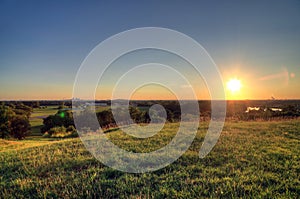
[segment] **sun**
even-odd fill
[[[241,82],[241,81],[235,78],[234,79],[230,79],[227,83],[227,89],[231,91],[232,93],[236,93],[236,92],[240,91],[241,87],[242,87]]]

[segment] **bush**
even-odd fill
[[[67,137],[78,137],[78,134],[76,128],[72,125],[70,125],[66,130],[67,133],[71,133],[70,136]]]
[[[78,137],[78,136],[77,132],[74,126],[68,126],[68,128],[67,128],[63,126],[58,126],[51,128],[48,132],[44,133],[43,137],[60,138],[65,138]]]
[[[51,128],[48,132],[48,134],[52,136],[53,134],[64,133],[66,132],[66,128],[63,126],[59,126]]]
[[[76,131],[75,127],[71,125],[72,126],[70,126],[65,130],[68,132],[73,132],[71,133],[75,132],[76,132]]]

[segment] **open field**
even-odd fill
[[[29,120],[30,121],[31,129],[31,135],[34,136],[39,136],[41,135],[40,128],[42,127],[43,123],[43,118],[45,118],[49,115],[51,115],[55,114],[58,110],[58,106],[48,106],[47,108],[41,109],[35,108],[32,113]]]
[[[300,194],[300,182],[299,178],[300,168],[300,120],[291,121],[273,122],[227,122],[219,140],[212,152],[203,159],[199,159],[198,153],[207,129],[207,123],[201,123],[197,136],[192,145],[185,154],[172,164],[163,169],[154,172],[141,174],[132,174],[120,172],[107,167],[96,160],[84,147],[79,138],[58,140],[60,139],[30,138],[23,141],[16,141],[0,140],[0,198],[26,198],[30,197],[43,198],[92,198],[96,197],[107,198],[189,198],[210,197],[275,198],[298,198]],[[167,124],[162,132],[152,138],[148,138],[142,141],[130,137],[119,131],[113,131],[108,134],[112,141],[125,149],[138,152],[156,149],[166,144],[173,136],[177,128],[176,124]]]
[[[31,137],[34,136],[34,137],[42,135],[40,130],[43,124],[43,118],[46,118],[47,116],[56,114],[58,111],[58,106],[54,105],[55,106],[48,106],[45,108],[41,109],[37,108],[33,109],[33,111],[31,115],[30,114],[30,119],[29,119],[31,127]],[[96,106],[95,110],[98,112],[102,111],[107,110],[111,107],[108,106]]]

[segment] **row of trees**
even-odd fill
[[[25,138],[30,132],[30,127],[29,118],[32,111],[32,108],[21,103],[5,105],[3,102],[0,106],[0,136],[3,140],[3,138],[12,137],[16,138],[20,140]]]
[[[177,122],[181,120],[181,109],[179,103],[176,101],[136,101],[133,105],[129,107],[129,111],[130,117],[127,116],[128,109],[120,108],[116,109],[118,120],[118,125],[128,125],[132,122],[138,123],[161,122],[165,121],[165,117],[167,122]],[[0,138],[15,137],[13,138],[22,139],[30,133],[30,127],[29,118],[33,107],[38,108],[40,105],[38,101],[28,102],[25,104],[21,102],[2,103],[0,106]],[[282,111],[275,111],[267,106],[264,106],[263,101],[260,105],[254,104],[248,104],[242,101],[233,102],[229,101],[227,104],[227,110],[226,117],[241,120],[264,120],[299,117],[300,116],[299,105],[284,104],[280,106],[270,106],[273,107],[280,107]],[[78,114],[73,115],[71,110],[63,109],[59,110],[55,115],[51,115],[44,119],[43,126],[41,130],[42,133],[48,132],[50,134],[61,129],[65,129],[66,132],[75,132],[74,117],[77,117],[85,122],[86,127],[93,131],[98,129],[99,125],[92,122],[94,117],[88,107],[86,109]],[[111,109],[109,109],[97,113],[96,116],[98,122],[102,128],[106,129],[117,126],[114,116]],[[200,118],[206,120],[210,120],[210,105],[209,101],[202,101],[204,102],[199,102]],[[149,114],[149,107],[155,104],[159,104],[164,107],[163,111],[158,109]],[[193,112],[193,107],[187,102],[183,105],[193,114],[198,114]],[[260,107],[260,110],[252,110],[245,112],[248,106]],[[60,108],[64,108],[66,105],[70,108],[70,104],[65,104],[65,102],[60,102]],[[64,127],[62,128],[55,128],[57,127]]]
[[[52,128],[59,127],[63,127],[67,128],[74,125],[74,116],[78,120],[82,121],[83,123],[82,127],[85,127],[93,131],[97,130],[99,128],[99,124],[103,129],[107,129],[113,127],[117,127],[116,121],[115,121],[112,109],[106,110],[96,113],[97,122],[94,122],[95,115],[88,109],[83,110],[85,111],[81,111],[74,115],[70,110],[59,110],[55,115],[51,115],[44,119],[43,124],[44,124],[41,130],[42,133],[49,133]],[[128,110],[126,109],[119,108],[114,111],[117,113],[118,121],[118,125],[128,125],[132,123],[132,122],[137,123],[149,123],[150,121],[155,122],[163,122],[165,117],[164,113],[159,110],[152,110],[151,115],[151,119],[149,115],[148,110],[142,110],[139,108],[130,106],[129,109],[129,113],[130,117],[128,117]],[[176,121],[180,119],[180,114],[173,113],[171,110],[166,110],[166,120],[170,122]]]
[[[88,108],[83,111],[79,111],[74,116],[70,110],[60,110],[54,115],[49,116],[44,119],[44,125],[41,131],[44,133],[55,127],[63,127],[67,128],[71,126],[75,127],[73,117],[76,117],[77,121],[82,121],[81,127],[88,128],[84,130],[96,131],[100,127],[103,129],[107,129],[121,125],[129,125],[133,122],[138,123],[149,123],[150,121],[158,123],[166,121],[169,122],[177,122],[181,120],[181,113],[179,104],[164,102],[164,111],[160,110],[152,110],[152,114],[149,114],[149,106],[141,106],[137,107],[131,106],[129,108],[129,113],[130,117],[128,117],[128,108],[118,108],[114,111],[117,115],[113,115],[112,109],[106,110],[96,113],[96,117],[97,121],[95,121],[95,116]],[[242,120],[268,120],[273,118],[296,117],[300,116],[298,109],[294,106],[289,106],[282,109],[282,111],[274,111],[269,108],[262,108],[258,111],[252,110],[254,111],[245,112],[245,107],[235,106],[228,106],[226,118]],[[208,110],[202,111],[200,114],[202,120],[210,120],[210,111]],[[199,114],[190,110],[192,119],[193,114]],[[185,108],[189,110],[189,104],[187,103]],[[116,117],[118,120],[118,125],[115,121]]]
[[[30,101],[8,101],[2,102],[9,106],[13,104],[16,105],[21,103],[29,107],[34,108],[45,108],[49,106],[59,106],[70,107],[72,105],[72,101],[68,100],[34,100]]]

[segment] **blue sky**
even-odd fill
[[[264,99],[273,96],[280,98],[300,98],[298,87],[300,80],[300,0],[280,1],[185,1],[79,1],[29,1],[0,0],[0,99],[54,99],[71,98],[74,79],[81,62],[96,45],[110,36],[129,29],[149,26],[170,28],[181,32],[191,37],[200,43],[208,52],[219,67],[225,81],[232,77],[238,77],[245,83],[242,98],[253,99]],[[288,78],[279,76],[285,72],[288,74]]]

